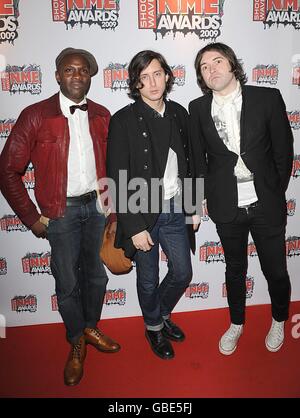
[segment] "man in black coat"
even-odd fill
[[[286,208],[285,194],[291,174],[293,158],[293,139],[284,103],[279,90],[245,85],[246,76],[241,65],[232,49],[223,43],[208,44],[198,52],[195,63],[198,84],[205,95],[189,103],[192,137],[197,176],[205,176],[205,192],[208,214],[215,223],[224,251],[226,266],[226,287],[231,320],[231,326],[219,341],[219,349],[222,354],[229,355],[235,351],[239,338],[242,334],[245,316],[247,258],[248,235],[250,231],[255,244],[262,270],[267,281],[271,301],[273,322],[265,341],[267,350],[274,352],[280,349],[284,340],[284,322],[287,320],[290,296],[290,282],[287,270],[285,244]]]
[[[165,100],[167,93],[171,90],[174,78],[171,70],[161,54],[148,50],[137,53],[129,64],[129,95],[135,102],[118,111],[112,118],[109,129],[107,153],[107,175],[114,180],[116,187],[116,196],[117,228],[115,246],[124,248],[126,255],[134,259],[136,263],[138,296],[146,328],[146,337],[154,353],[162,359],[170,359],[174,357],[174,351],[169,339],[178,342],[184,340],[185,336],[181,329],[171,321],[170,315],[192,278],[192,272],[189,241],[182,202],[183,193],[187,194],[192,190],[191,181],[192,174],[188,129],[188,115],[185,109],[177,103]],[[163,281],[159,284],[159,244],[168,258],[168,272]],[[193,215],[192,219],[196,229],[200,221],[198,215]],[[185,188],[181,188],[183,183],[188,183]]]

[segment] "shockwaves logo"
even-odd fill
[[[18,36],[17,30],[18,26],[19,9],[19,0],[0,0],[0,44],[4,42],[8,42],[13,43]]]
[[[120,90],[127,90],[129,86],[128,65],[127,63],[123,64],[119,63],[110,63],[103,71],[104,88],[108,88],[113,91]],[[184,65],[174,65],[170,67],[172,71],[174,78],[174,84],[180,86],[184,86],[185,82],[186,73]]]
[[[113,290],[107,290],[105,295],[104,302],[107,305],[125,305],[126,301],[126,290],[124,289],[115,289]]]
[[[43,274],[48,273],[46,274],[52,275],[51,269],[50,267],[51,255],[49,251],[48,252],[38,253],[27,253],[25,257],[22,258],[22,261],[23,273],[28,273],[31,275],[39,274]]]
[[[27,190],[31,190],[34,189],[35,183],[34,167],[33,166],[31,162],[30,162],[25,172],[24,176],[22,176],[22,180]]]
[[[258,255],[257,252],[256,247],[253,241],[249,243],[248,244],[247,249],[247,253],[249,257],[256,257]]]
[[[292,171],[292,174],[291,174],[293,178],[298,178],[300,175],[300,155],[294,155]]]
[[[186,290],[185,293],[185,297],[192,299],[196,298],[200,298],[204,299],[208,298],[209,292],[209,283],[205,282],[201,282],[203,283],[190,283],[190,284]]]
[[[138,9],[139,29],[153,29],[157,39],[159,33],[163,39],[167,33],[172,33],[175,38],[177,33],[181,33],[185,36],[188,33],[195,33],[200,39],[207,40],[214,40],[222,34],[220,29],[222,24],[223,9],[225,0],[138,0]]]
[[[58,22],[65,22],[67,30],[69,27],[73,28],[74,26],[79,24],[81,28],[85,24],[89,26],[94,24],[99,25],[101,29],[115,29],[118,25],[120,4],[120,0],[52,0],[52,13],[53,21]]]
[[[253,21],[260,21],[264,23],[264,27],[270,27],[276,24],[278,28],[280,23],[285,26],[290,25],[294,26],[295,29],[300,29],[300,0],[253,0]]]
[[[250,298],[253,296],[254,286],[254,279],[252,276],[248,275],[247,274],[246,281],[246,298]],[[227,284],[223,283],[222,288],[222,297],[227,297],[227,292],[226,285]]]
[[[54,311],[58,311],[57,295],[56,294],[52,294],[54,295],[51,295],[51,310]]]
[[[294,236],[289,236],[286,240],[286,256],[288,257],[292,257],[299,256],[300,254],[300,237]]]
[[[37,311],[37,299],[36,295],[29,295],[27,296],[15,296],[11,301],[11,307],[12,311],[14,311],[18,313],[25,312],[30,312],[32,313]]]
[[[5,258],[4,257],[0,257],[0,275],[6,275],[7,273],[7,262]]]
[[[300,111],[298,110],[295,110],[291,111],[287,111],[287,115],[290,123],[291,128],[295,130],[296,130],[300,129]]]
[[[294,216],[296,208],[296,199],[294,198],[287,200],[287,215],[290,216]]]
[[[278,65],[273,64],[265,65],[264,65],[260,64],[262,65],[257,65],[252,71],[252,81],[258,83],[256,84],[267,83],[273,85],[277,84],[278,78]]]
[[[2,231],[10,232],[15,231],[19,231],[24,232],[28,231],[27,227],[23,224],[17,216],[18,215],[4,215],[0,220],[0,226]]]
[[[1,80],[2,90],[10,92],[11,94],[20,93],[29,93],[33,95],[41,94],[42,80],[42,75],[41,70],[39,65],[32,64],[34,65],[13,66],[7,65],[6,71],[2,72],[1,76]]]
[[[6,140],[10,134],[13,127],[16,121],[16,119],[8,118],[10,119],[6,119],[0,120],[0,139]]]
[[[199,253],[199,260],[201,261],[205,261],[206,263],[217,262],[225,262],[224,253],[223,247],[222,247],[220,242],[207,241],[203,244],[205,245],[200,246]]]

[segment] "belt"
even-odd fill
[[[258,200],[250,204],[242,206],[239,206],[240,209],[244,209],[248,210],[250,208],[254,208],[259,206],[259,202]]]
[[[95,190],[80,196],[71,197],[67,197],[66,202],[66,206],[79,206],[84,205],[88,203],[97,198],[97,193]]]

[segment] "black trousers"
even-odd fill
[[[226,266],[226,273],[225,273],[228,303],[230,311],[231,322],[239,325],[245,323],[246,283],[246,276],[248,264],[247,252],[249,231],[251,232],[257,251],[262,271],[268,283],[268,289],[271,301],[272,311],[273,318],[277,321],[287,320],[290,298],[290,291],[291,287],[287,268],[285,238],[285,225],[275,226],[271,226],[266,223],[261,206],[259,205],[245,209],[239,208],[236,218],[233,222],[224,224],[216,224],[218,234],[220,238],[224,251]]]

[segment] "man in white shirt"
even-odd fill
[[[103,334],[96,326],[100,318],[108,278],[99,255],[106,219],[99,193],[98,181],[106,177],[106,142],[110,113],[106,108],[86,98],[92,78],[98,71],[97,62],[91,53],[83,49],[65,48],[56,58],[56,79],[60,86],[60,92],[41,102],[32,105],[23,110],[14,127],[0,157],[0,187],[9,204],[26,226],[39,238],[48,238],[51,248],[51,268],[56,284],[56,292],[59,311],[65,324],[67,338],[71,345],[71,349],[64,371],[65,384],[71,386],[79,383],[83,375],[83,367],[86,354],[86,344],[91,344],[101,352],[117,352],[120,348],[119,344]],[[35,195],[40,210],[38,210],[25,190],[21,177],[30,160],[33,164],[36,178]]]
[[[195,66],[198,84],[205,95],[190,103],[192,141],[197,176],[204,176],[208,214],[215,223],[224,251],[226,266],[226,287],[231,321],[231,325],[219,341],[219,349],[222,354],[229,355],[234,352],[242,332],[245,319],[247,256],[248,235],[250,231],[255,244],[262,269],[267,281],[272,307],[272,325],[265,341],[266,348],[273,352],[280,350],[284,340],[284,323],[288,317],[290,285],[286,262],[285,246],[286,206],[285,192],[289,182],[293,159],[293,139],[283,100],[279,90],[245,85],[247,78],[241,65],[231,47],[219,42],[207,45],[199,51],[195,60]]]

